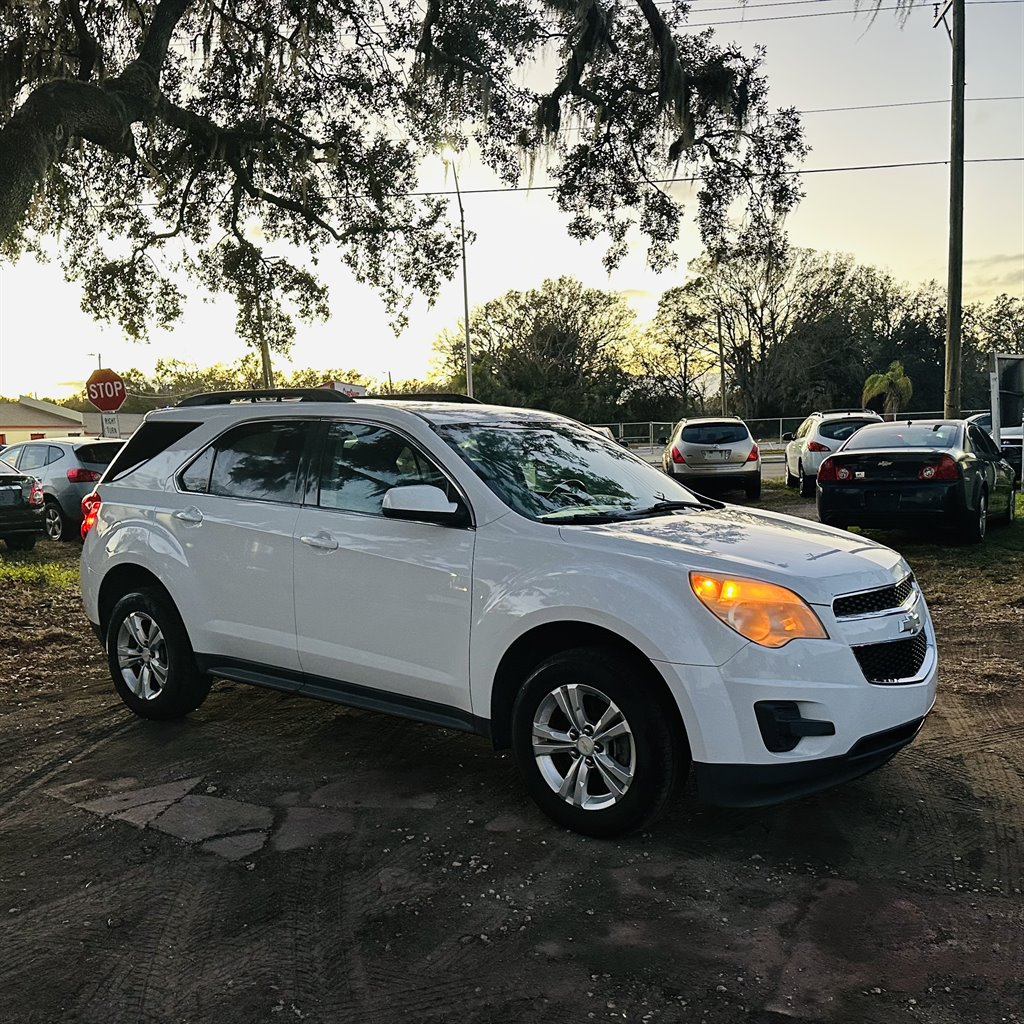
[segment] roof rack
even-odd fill
[[[879,415],[876,411],[865,408],[839,408],[835,409],[828,409],[819,411],[815,411],[812,415],[823,415],[847,413],[853,413],[862,414],[866,413],[870,414]]]
[[[458,404],[483,404],[478,399],[459,393],[448,393],[433,392],[429,393],[412,393],[359,396],[366,399],[377,401],[419,401],[444,402]]]
[[[257,389],[213,392],[194,395],[177,402],[177,407],[215,406],[245,401],[253,403],[279,401],[287,399],[296,399],[301,402],[353,402],[352,398],[337,391],[324,388],[279,388],[277,389]]]

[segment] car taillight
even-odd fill
[[[808,450],[812,452],[827,452],[831,451],[830,447],[813,440],[808,443]]]
[[[752,447],[750,452],[746,460],[748,462],[757,461],[759,457],[759,449],[757,444],[755,443]]]
[[[817,474],[817,478],[818,482],[836,482],[838,478],[837,468],[835,462],[830,458],[826,458],[819,467]],[[847,475],[844,479],[848,478],[849,472],[844,469],[844,471]]]
[[[90,529],[95,525],[101,504],[101,497],[94,491],[87,495],[82,499],[81,506],[82,515],[81,534],[83,541]]]
[[[685,459],[676,446],[671,447],[671,457],[674,464],[685,464]]]
[[[29,495],[27,501],[30,506],[38,506],[44,504],[44,496],[41,483],[37,480],[33,480],[31,484]]]
[[[936,462],[925,465],[919,470],[918,479],[929,481],[934,480],[943,481],[958,480],[961,475],[961,470],[958,462],[949,455],[942,455]]]
[[[101,474],[95,471],[81,468],[71,468],[67,470],[67,478],[70,482],[75,483],[95,482],[99,480]]]

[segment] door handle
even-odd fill
[[[337,550],[339,546],[338,541],[325,532],[321,531],[316,534],[312,535],[301,536],[300,539],[303,544],[316,549],[330,551]]]
[[[203,514],[198,508],[192,506],[186,509],[173,512],[173,517],[185,523],[196,524],[200,524],[203,520]]]

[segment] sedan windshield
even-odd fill
[[[588,429],[566,423],[488,426],[469,424],[435,425],[435,429],[502,501],[520,514],[539,521],[608,520],[666,513],[680,507],[685,509],[702,507],[695,495],[625,449]]]
[[[918,423],[896,423],[864,427],[852,436],[843,450],[887,449],[900,448],[950,448],[956,446],[960,433],[960,426],[956,423]]]

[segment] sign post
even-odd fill
[[[124,382],[120,375],[108,368],[101,368],[94,371],[86,382],[86,396],[89,402],[102,413],[102,436],[107,437],[120,438],[120,431],[117,412],[123,404],[127,396]]]

